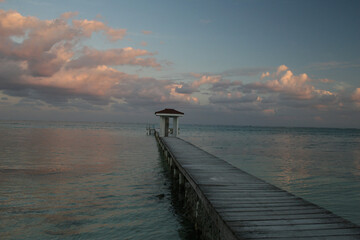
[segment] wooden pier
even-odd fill
[[[160,137],[155,134],[159,144],[170,166],[174,176],[182,186],[187,184],[197,195],[196,200],[189,200],[193,208],[195,221],[201,221],[211,223],[211,233],[198,226],[202,232],[202,238],[207,239],[322,239],[360,239],[360,227],[320,207],[251,175],[235,167],[223,160],[179,138],[173,137]]]

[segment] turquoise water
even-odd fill
[[[181,137],[186,140],[246,171],[279,187],[293,193],[327,209],[359,225],[360,223],[360,129],[295,128],[212,126],[183,125],[181,129]]]
[[[8,122],[2,121],[0,125],[0,233],[1,239],[192,239],[192,231],[173,207],[169,181],[166,177],[160,160],[157,145],[153,136],[145,136],[145,126],[104,123]]]

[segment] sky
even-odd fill
[[[318,127],[360,128],[360,5],[360,1],[306,0],[180,0],[121,0],[105,1],[85,0],[47,0],[0,0],[0,120],[100,121],[150,123],[159,121],[153,113],[166,108],[174,108],[185,113],[180,122],[197,124]]]

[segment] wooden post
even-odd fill
[[[178,177],[178,170],[175,166],[173,172],[173,176],[176,180]]]
[[[180,171],[179,174],[179,187],[182,188],[184,187],[184,179],[185,181],[184,176]]]

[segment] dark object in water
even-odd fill
[[[160,194],[155,196],[160,200],[164,198],[165,196],[165,194]]]

